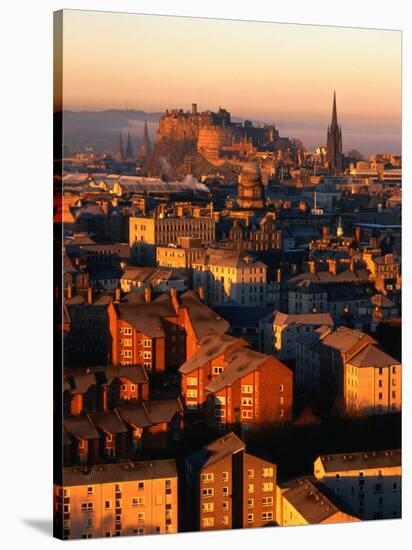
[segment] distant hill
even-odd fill
[[[152,113],[136,110],[114,110],[94,111],[80,111],[76,112],[67,110],[63,111],[63,138],[64,144],[68,146],[71,151],[75,151],[82,150],[86,147],[93,147],[97,152],[112,151],[117,147],[120,129],[122,130],[124,143],[125,145],[128,129],[130,129],[133,147],[136,149],[139,145],[143,130],[144,121],[147,120],[150,138],[154,142],[158,125],[158,121],[163,114],[162,112]]]

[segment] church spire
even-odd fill
[[[124,161],[125,160],[124,151],[122,133],[120,129],[119,138],[119,139],[117,151],[117,155],[120,161]]]
[[[337,117],[336,98],[336,92],[334,91],[333,101],[332,120],[331,127],[337,127],[338,125]]]
[[[147,120],[145,120],[142,139],[139,150],[139,157],[142,162],[143,162],[147,159],[150,154],[151,150],[151,145],[148,131]]]
[[[128,132],[126,151],[125,154],[126,159],[132,159],[133,157],[133,152],[131,139],[130,128]]]
[[[342,135],[340,126],[338,124],[336,101],[336,92],[334,91],[333,99],[332,118],[331,124],[328,128],[327,133],[327,155],[326,159],[328,168],[331,175],[341,175],[343,170],[342,155]]]

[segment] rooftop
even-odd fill
[[[116,483],[154,479],[177,478],[176,462],[172,459],[147,461],[132,462],[81,467],[76,467],[64,468],[63,473],[63,485],[66,487],[72,486],[91,485],[109,483]]]
[[[359,470],[363,471],[369,469],[396,467],[401,466],[401,449],[393,450],[371,451],[350,453],[343,453],[328,455],[320,455],[320,459],[324,468],[325,472],[335,472],[355,470]]]

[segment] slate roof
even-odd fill
[[[364,471],[370,469],[381,469],[401,466],[402,458],[400,449],[395,449],[391,450],[387,450],[343,453],[327,455],[319,455],[325,472],[335,472],[355,470]]]
[[[177,470],[175,460],[171,459],[163,460],[145,461],[98,465],[94,466],[64,468],[63,473],[63,485],[66,487],[84,485],[91,485],[109,483],[120,483],[130,481],[135,481],[155,479],[177,478]]]
[[[373,344],[369,344],[353,357],[349,361],[350,365],[358,367],[358,368],[367,367],[383,368],[392,366],[393,365],[399,365],[399,361],[385,353]]]

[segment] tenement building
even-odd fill
[[[193,288],[204,288],[206,302],[212,306],[223,305],[230,303],[234,305],[264,307],[267,299],[267,266],[262,262],[256,260],[249,254],[240,250],[229,250],[208,248],[192,265],[193,271]]]
[[[155,217],[151,218],[145,217],[130,217],[129,242],[135,261],[143,265],[150,265],[154,266],[156,262],[156,245],[165,246],[172,244],[178,244],[181,237],[193,237],[199,239],[204,244],[212,244],[215,240],[215,220],[211,217]]]

